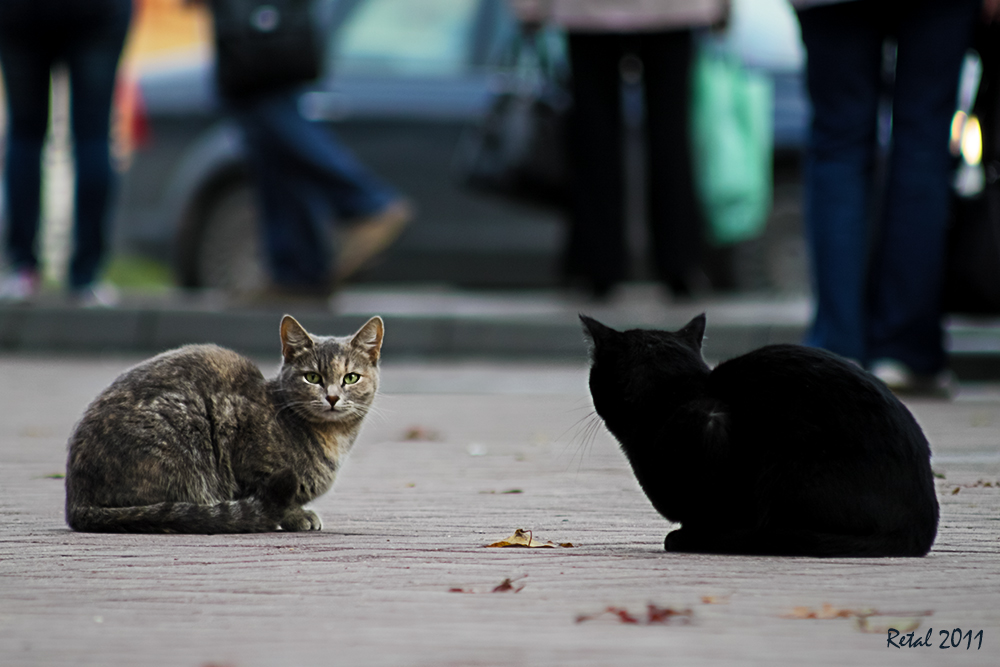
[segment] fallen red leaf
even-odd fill
[[[647,624],[660,623],[668,623],[674,617],[684,617],[689,618],[693,616],[693,612],[691,609],[677,610],[665,607],[659,607],[652,604],[647,604]]]
[[[662,607],[652,604],[648,604],[645,619],[636,616],[623,607],[610,606],[598,614],[578,615],[575,620],[578,623],[595,619],[607,614],[611,615],[617,618],[619,622],[626,624],[639,624],[643,625],[668,624],[674,617],[681,617],[685,622],[689,622],[693,615],[692,609],[677,610],[667,607]]]

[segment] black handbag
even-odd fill
[[[319,77],[322,65],[322,48],[313,17],[313,0],[211,0],[216,50],[216,78],[220,93],[226,98],[239,99],[313,81]]]
[[[519,33],[514,36],[505,59],[505,73],[500,77],[486,113],[479,123],[467,129],[458,145],[455,161],[459,179],[464,185],[511,199],[560,206],[565,199],[568,176],[566,149],[566,128],[570,102],[570,94],[565,83],[565,75],[550,53],[549,34],[540,32],[530,35]]]
[[[983,148],[982,160],[984,183],[982,192],[973,198],[954,197],[951,225],[949,230],[944,289],[944,311],[949,313],[979,315],[1000,315],[1000,26],[980,27],[975,44],[983,65],[981,81],[973,112],[981,121]]]

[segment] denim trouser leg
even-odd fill
[[[978,3],[972,0],[925,3],[897,29],[898,50],[894,93],[892,145],[881,237],[872,262],[872,300],[869,356],[873,361],[884,357],[901,361],[918,373],[933,374],[946,366],[941,318],[941,296],[953,161],[947,150],[950,123],[954,110],[961,63],[969,42]]]
[[[331,237],[328,222],[333,214],[325,199],[310,182],[290,175],[277,161],[269,161],[264,157],[255,166],[259,183],[267,183],[266,187],[258,187],[258,197],[261,207],[261,233],[274,284],[288,287],[324,286],[329,283],[331,272],[329,252]]]
[[[935,373],[945,366],[940,304],[951,163],[947,149],[949,122],[954,109],[960,63],[971,33],[976,0],[932,0],[914,5],[900,4],[890,12],[882,2],[860,0],[800,12],[803,38],[808,52],[807,76],[814,115],[805,173],[806,228],[812,259],[817,309],[806,343],[826,348],[866,364],[885,357],[902,361],[918,373]],[[898,41],[891,148],[884,193],[873,194],[872,186],[876,123],[883,41],[890,32]],[[877,220],[871,216],[878,203],[882,212]]]
[[[241,101],[231,105],[244,133],[254,170],[263,214],[263,231],[275,282],[287,285],[323,284],[329,280],[330,273],[328,224],[333,214],[341,218],[357,218],[377,212],[399,196],[396,192],[377,178],[346,149],[329,129],[302,118],[298,108],[298,91],[290,90],[279,93]]]
[[[814,108],[804,172],[805,231],[810,252],[816,312],[805,342],[862,362],[866,357],[866,287],[868,274],[872,176],[876,144],[876,126],[883,33],[857,12],[863,1],[800,13],[802,33],[807,50],[807,84]]]
[[[52,61],[47,57],[38,57],[5,30],[0,36],[0,60],[3,69],[8,125],[4,175],[5,211],[5,250],[11,269],[37,269],[39,262],[37,252],[37,233],[40,214],[41,182],[41,156],[47,130],[49,110],[49,86]]]
[[[112,177],[108,148],[110,116],[117,66],[131,16],[131,0],[104,0],[100,2],[65,2],[54,6],[40,0],[22,1],[7,4],[0,25],[0,49],[8,108],[8,139],[6,168],[4,177],[7,200],[6,240],[8,259],[14,268],[37,268],[37,231],[39,222],[41,187],[41,155],[47,130],[50,74],[54,65],[65,62],[70,73],[72,126],[76,183],[74,251],[70,269],[70,285],[77,288],[93,281],[104,251],[106,218]]]
[[[75,175],[75,206],[74,249],[69,268],[69,283],[72,288],[87,286],[95,280],[106,251],[109,219],[108,210],[114,179],[109,150],[110,119],[118,63],[129,25],[132,4],[119,2],[118,12],[107,20],[100,29],[68,44],[66,58],[70,76],[72,125]]]

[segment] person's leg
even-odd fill
[[[103,4],[100,13],[83,14],[75,30],[66,30],[71,37],[65,47],[65,57],[69,69],[71,89],[71,116],[75,170],[75,208],[74,249],[69,272],[70,288],[77,289],[91,285],[95,280],[106,250],[109,202],[113,179],[109,150],[110,117],[118,64],[131,17],[131,1],[117,0]]]
[[[270,106],[252,98],[233,105],[232,110],[243,132],[260,210],[260,234],[268,259],[272,280],[279,288],[291,290],[324,286],[328,284],[330,277],[329,237],[321,233],[327,218],[313,206],[313,188],[303,179],[297,164],[289,160],[272,136],[271,127],[273,121],[268,118]]]
[[[256,122],[262,131],[261,140],[267,143],[269,151],[326,190],[338,216],[345,219],[358,218],[373,214],[400,197],[398,193],[372,173],[344,146],[330,129],[304,118],[299,111],[297,91],[289,90],[259,98],[253,101]]]
[[[800,11],[799,17],[807,53],[807,86],[814,109],[804,171],[805,229],[812,262],[812,273],[816,312],[805,343],[827,349],[860,362],[866,361],[866,312],[872,200],[872,184],[884,29],[870,3],[864,0]]]
[[[569,151],[571,175],[570,198],[570,232],[565,263],[568,276],[585,278],[596,295],[600,296],[626,277],[626,252],[624,228],[624,168],[622,150],[622,119],[620,105],[620,60],[622,56],[621,36],[614,35],[580,33],[570,33],[568,41],[574,103],[569,122]]]
[[[7,127],[4,187],[6,209],[5,250],[10,268],[16,271],[37,271],[39,264],[37,252],[37,235],[40,213],[41,183],[41,156],[48,124],[50,71],[52,66],[52,56],[44,35],[37,34],[28,26],[2,24],[0,28],[0,61],[2,65],[7,111]]]
[[[872,301],[870,335],[870,358],[899,360],[916,373],[927,375],[941,371],[946,363],[943,342],[941,296],[953,160],[948,151],[949,128],[954,109],[962,59],[970,43],[977,6],[976,0],[932,0],[914,5],[903,13],[897,31],[897,59],[893,106],[892,143],[883,223],[872,267]]]
[[[701,214],[695,192],[689,130],[689,118],[692,54],[692,35],[690,31],[643,34],[639,42],[644,72],[648,157],[647,189],[653,260],[659,276],[677,292],[689,293],[691,277],[699,267],[702,245]]]

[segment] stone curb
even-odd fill
[[[0,351],[20,353],[149,354],[190,343],[213,342],[252,356],[276,355],[278,322],[282,309],[214,310],[200,308],[128,307],[108,309],[88,309],[56,305],[0,306]],[[585,357],[588,349],[576,317],[552,316],[499,317],[449,314],[397,315],[383,315],[392,334],[386,337],[384,353],[395,358],[475,358],[491,360],[532,360],[573,361]],[[956,323],[949,326],[952,368],[962,381],[1000,381],[1000,327]],[[716,361],[736,356],[766,344],[799,342],[805,327],[792,323],[714,323],[705,341],[705,356]],[[309,330],[321,332],[348,332],[360,326],[368,317],[363,314],[343,315],[305,309],[299,318]],[[662,326],[681,326],[680,320]]]

